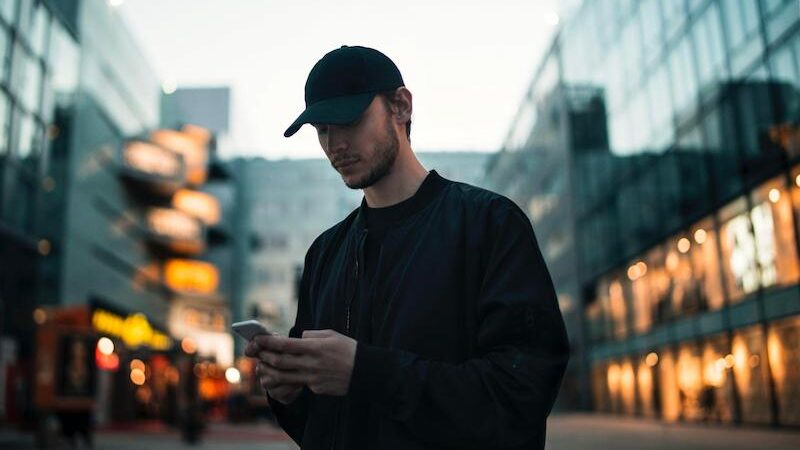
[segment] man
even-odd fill
[[[568,357],[567,337],[552,284],[527,217],[513,202],[495,193],[446,179],[420,165],[409,144],[412,97],[394,63],[382,53],[370,48],[344,46],[325,55],[311,70],[305,89],[306,109],[284,134],[289,137],[307,122],[315,127],[323,151],[349,188],[364,190],[362,205],[314,241],[306,256],[295,325],[287,336],[258,336],[247,345],[246,354],[259,359],[257,370],[280,426],[304,449],[542,449],[545,441],[545,422],[556,396]]]

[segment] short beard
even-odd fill
[[[363,189],[371,186],[378,182],[390,173],[399,151],[399,141],[396,129],[392,125],[391,121],[387,121],[386,130],[387,140],[382,147],[379,143],[375,148],[376,161],[367,174],[362,178],[352,183],[345,182],[348,188],[354,189]]]

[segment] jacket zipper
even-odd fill
[[[355,288],[352,295],[347,299],[346,312],[345,334],[349,336],[350,334],[350,326],[351,308],[352,302],[358,291],[359,265],[359,260],[358,255],[359,255],[364,241],[366,237],[366,231],[362,236],[356,249],[354,269],[354,280]],[[335,445],[338,434],[340,414],[336,414],[335,422],[333,430],[334,433],[330,448],[330,450],[335,450]],[[339,408],[341,413],[341,402]]]

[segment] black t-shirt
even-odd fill
[[[360,340],[367,342],[373,342],[373,337],[382,323],[385,311],[385,299],[374,298],[373,294],[376,284],[382,281],[375,278],[377,267],[391,262],[381,260],[381,249],[383,240],[388,232],[425,207],[439,190],[441,178],[435,171],[431,171],[413,196],[397,204],[381,208],[372,208],[367,206],[365,199],[362,204],[365,221],[366,238],[363,251],[363,269],[359,276],[358,291],[357,298],[366,300],[361,302],[354,335]]]

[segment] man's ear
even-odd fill
[[[404,124],[411,119],[413,109],[412,94],[406,87],[402,86],[395,90],[395,96],[393,104],[398,122]]]

